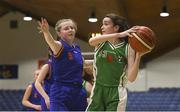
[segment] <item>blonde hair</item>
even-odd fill
[[[62,19],[58,20],[55,26],[55,30],[58,36],[59,31],[61,28],[62,27],[61,24],[65,22],[71,21],[74,25],[75,30],[77,31],[77,25],[75,21],[71,19]]]

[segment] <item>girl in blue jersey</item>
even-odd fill
[[[47,63],[46,63],[42,66],[39,74],[35,83],[35,86],[38,92],[40,93],[42,97],[41,101],[41,105],[42,111],[47,111],[49,110],[50,100],[49,102],[50,87],[52,82],[51,71],[51,59],[49,59]]]
[[[22,103],[26,108],[27,106],[26,110],[33,111],[41,111],[41,101],[40,103],[41,98],[40,94],[38,92],[35,87],[34,83],[37,78],[38,74],[39,74],[39,70],[36,70],[34,74],[34,82],[28,85],[28,87],[27,87],[22,100]]]
[[[76,24],[73,20],[69,19],[62,19],[57,22],[55,28],[57,34],[60,38],[60,40],[58,41],[54,40],[52,36],[49,31],[49,26],[47,21],[43,18],[41,18],[41,22],[39,22],[39,26],[38,29],[42,32],[47,43],[51,49],[52,51],[52,57],[51,55],[52,63],[52,70],[53,82],[51,86],[50,93],[50,111],[83,111],[86,109],[87,103],[86,96],[86,92],[82,86],[83,61],[80,48],[78,45],[74,44],[75,32],[76,34],[77,28]]]

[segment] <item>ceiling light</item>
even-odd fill
[[[31,14],[26,14],[23,18],[24,21],[31,21],[32,19],[33,18],[29,15]]]
[[[88,20],[88,21],[94,23],[92,22],[97,22],[98,20],[95,15],[95,12],[93,11],[92,10],[91,15]]]
[[[162,9],[162,12],[160,14],[161,17],[168,17],[169,15],[168,11],[167,10],[167,3],[166,2],[168,1],[164,0],[164,5]]]

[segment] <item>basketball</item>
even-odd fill
[[[137,27],[136,31],[137,32],[133,33],[132,34],[133,37],[129,37],[128,40],[130,44],[131,47],[137,52],[141,52],[143,53],[153,51],[151,50],[155,47],[156,39],[154,32],[148,27],[144,26],[134,26]]]

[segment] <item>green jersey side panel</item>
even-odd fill
[[[127,64],[127,52],[128,44],[124,41],[117,45],[114,45],[108,41],[107,41],[98,46],[100,47],[98,47],[96,50],[95,57],[95,69],[94,67],[96,78],[96,82],[102,85],[107,86],[116,86],[123,85],[124,80],[126,76],[125,71]]]

